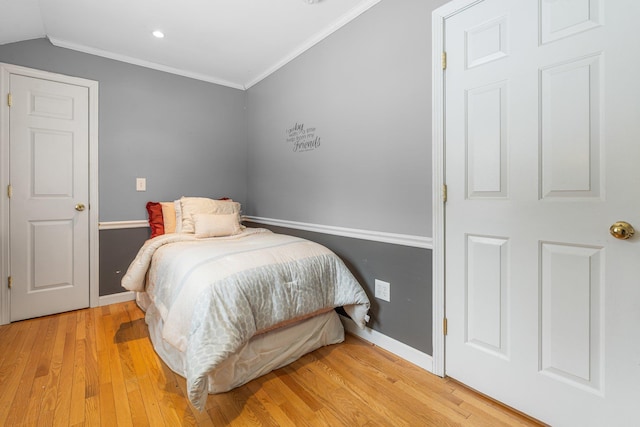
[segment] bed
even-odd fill
[[[157,353],[172,370],[186,378],[189,401],[200,411],[205,407],[207,393],[225,392],[291,362],[319,347],[340,342],[344,339],[344,329],[334,309],[340,306],[358,326],[363,328],[368,320],[369,301],[363,289],[339,258],[325,246],[297,237],[273,233],[266,229],[241,227],[239,220],[239,205],[211,203],[206,199],[206,208],[191,209],[188,200],[179,208],[186,208],[177,219],[185,227],[179,232],[158,235],[146,241],[121,281],[124,288],[137,292],[136,301],[145,312],[151,340]],[[224,227],[219,224],[234,216]]]

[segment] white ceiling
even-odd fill
[[[43,37],[47,37],[55,45],[245,90],[264,78],[333,32],[382,0],[318,0],[312,4],[307,0],[38,0],[0,0],[0,44]],[[165,38],[157,39],[151,34],[155,29],[165,32]]]

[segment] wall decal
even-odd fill
[[[305,123],[297,123],[293,126],[286,129],[286,142],[292,144],[293,150],[295,152],[313,151],[321,145],[321,138],[317,136],[315,127],[305,128]]]

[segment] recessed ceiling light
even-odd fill
[[[156,30],[152,32],[153,36],[155,36],[157,38],[164,38],[164,36],[165,36],[163,32],[158,30]]]

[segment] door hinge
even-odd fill
[[[448,325],[447,318],[443,318],[443,335],[445,335],[445,337],[448,333]]]
[[[7,104],[10,108],[12,105],[12,94],[10,93],[8,93],[7,98]]]
[[[448,185],[444,184],[442,186],[442,200],[445,204],[447,202],[448,196],[447,190],[447,186]]]
[[[10,276],[8,276],[8,288],[11,289],[12,287],[12,277]]]
[[[8,198],[11,198],[12,196],[12,187],[13,186],[9,185],[7,187],[7,194]]]
[[[442,54],[442,69],[445,70],[446,70],[447,66],[447,55],[446,51],[443,51]]]

